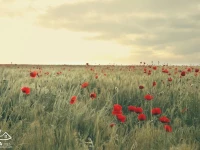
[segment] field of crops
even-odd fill
[[[0,125],[1,133],[6,132],[13,138],[8,141],[1,141],[1,144],[10,143],[12,149],[35,150],[200,150],[200,75],[199,66],[149,66],[142,64],[137,66],[92,66],[88,65],[78,66],[66,66],[68,65],[52,66],[20,65],[0,65]]]

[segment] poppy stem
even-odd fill
[[[152,109],[152,101],[151,99],[150,112]],[[152,112],[151,114],[151,121],[152,119]]]
[[[88,87],[86,87],[89,95],[90,95],[90,93]]]
[[[114,98],[117,93],[115,93],[112,98]],[[118,98],[117,100],[117,105],[118,103]]]
[[[86,88],[88,92],[89,97],[90,97],[90,93],[88,87],[86,87]],[[85,103],[86,105],[86,101],[85,99]]]

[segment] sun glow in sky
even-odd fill
[[[140,60],[149,63],[152,61],[157,62],[173,64],[200,64],[200,29],[200,2],[197,0],[186,1],[188,0],[171,0],[167,1],[161,0],[93,0],[61,0],[57,1],[53,0],[0,0],[0,63],[8,63],[12,62],[18,64],[84,64],[87,62],[93,64],[139,64]]]

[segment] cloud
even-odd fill
[[[120,57],[115,60],[127,62],[133,59],[140,61],[139,59],[144,59],[150,62],[152,59],[168,61],[175,63],[183,62],[194,63],[199,61],[200,54],[199,50],[200,42],[200,4],[199,0],[153,0],[80,0],[73,0],[73,4],[71,0],[66,3],[66,0],[57,1],[39,0],[32,0],[30,1],[22,0],[23,2],[17,4],[16,0],[2,0],[0,3],[0,16],[22,16],[31,13],[35,13],[30,20],[36,19],[35,21],[38,25],[46,28],[61,29],[65,29],[69,31],[90,33],[84,39],[92,40],[112,41],[128,47],[131,49],[131,57],[124,57],[123,61]],[[37,18],[34,17],[38,14]]]
[[[63,28],[74,31],[94,33],[94,36],[90,37],[86,37],[86,39],[95,40],[112,40],[131,47],[134,53],[138,52],[144,53],[140,49],[144,49],[150,53],[161,52],[167,51],[171,53],[171,57],[188,55],[189,56],[194,54],[199,56],[200,30],[200,4],[198,0],[171,0],[167,1],[163,0],[125,0],[127,1],[119,0],[111,1],[92,1],[69,4],[65,4],[47,9],[45,14],[38,17],[38,23],[43,26],[53,28]]]
[[[31,17],[32,17],[37,14],[37,15],[44,12],[42,11],[45,11],[45,9],[52,6],[56,6],[61,4],[65,2],[69,2],[72,0],[61,0],[57,1],[43,0],[0,0],[0,17],[9,18],[14,18],[19,17],[17,18],[26,17],[30,17],[30,14],[32,15]],[[31,18],[33,19],[35,19],[36,18]],[[73,0],[75,1],[77,0]]]
[[[18,1],[14,0],[1,0],[0,3],[0,17],[4,17],[5,19],[5,17],[12,18],[21,17],[28,13],[32,12],[33,11],[30,6],[30,2],[23,0]]]

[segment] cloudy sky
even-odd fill
[[[156,62],[174,64],[200,64],[200,0],[0,0],[0,63],[6,63],[45,64],[85,64],[86,62],[95,64],[139,64],[140,61],[157,64]]]

